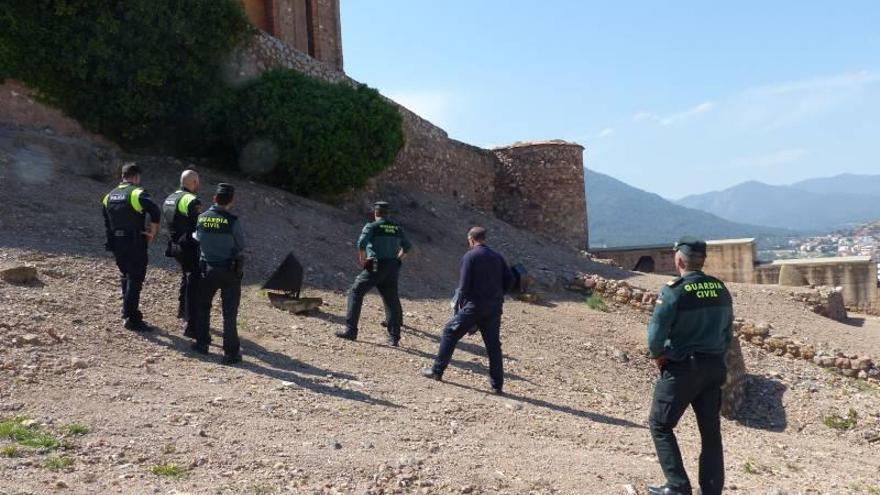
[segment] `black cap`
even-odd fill
[[[675,245],[673,250],[680,251],[686,255],[698,254],[704,256],[707,254],[707,243],[704,241],[692,236],[683,236]]]
[[[235,189],[233,185],[228,183],[219,183],[216,190],[216,195],[234,195]]]

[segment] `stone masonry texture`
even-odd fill
[[[488,150],[450,139],[445,131],[391,100],[402,115],[405,143],[393,164],[370,182],[365,190],[367,194],[392,188],[424,192],[452,198],[463,205],[490,213],[511,224],[564,242],[577,250],[587,247],[587,219],[583,167],[583,146],[559,141],[515,144],[509,147]],[[290,68],[330,82],[356,85],[361,84],[329,65],[306,55],[267,33],[260,33],[253,42],[239,51],[227,67],[227,80],[233,84],[242,84],[271,68]]]

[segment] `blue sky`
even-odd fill
[[[603,2],[550,0],[342,0],[343,43],[346,71],[355,78],[380,90],[447,130],[452,137],[481,146],[503,145],[520,140],[563,138],[586,145],[586,166],[669,198],[724,188],[752,178],[777,185],[842,172],[880,174],[880,1]]]

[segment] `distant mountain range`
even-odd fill
[[[792,229],[805,232],[824,232],[865,223],[880,219],[880,175],[865,175],[843,174],[834,177],[811,179],[786,186],[774,186],[755,181],[746,182],[724,190],[689,196],[677,201],[679,205],[704,211],[731,221]]]
[[[585,184],[588,206],[589,240],[592,248],[672,243],[686,233],[709,239],[756,237],[760,240],[776,239],[793,234],[786,229],[763,227],[725,220],[709,213],[678,205],[655,194],[638,189],[611,177],[585,168]]]

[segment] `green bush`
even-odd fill
[[[398,110],[375,90],[363,85],[355,87],[342,83],[332,84],[289,69],[268,71],[255,81],[237,91],[231,106],[226,106],[224,122],[225,140],[234,146],[243,172],[283,186],[298,194],[316,196],[338,193],[352,187],[358,187],[391,164],[404,142],[401,117]]]
[[[80,121],[86,127],[123,143],[135,143],[141,138],[154,140],[161,136],[176,136],[175,128],[191,120],[195,109],[206,96],[217,90],[221,66],[226,57],[252,31],[238,0],[28,0],[24,1],[5,1],[0,12],[0,78],[9,77],[21,80],[39,93],[40,97]]]

